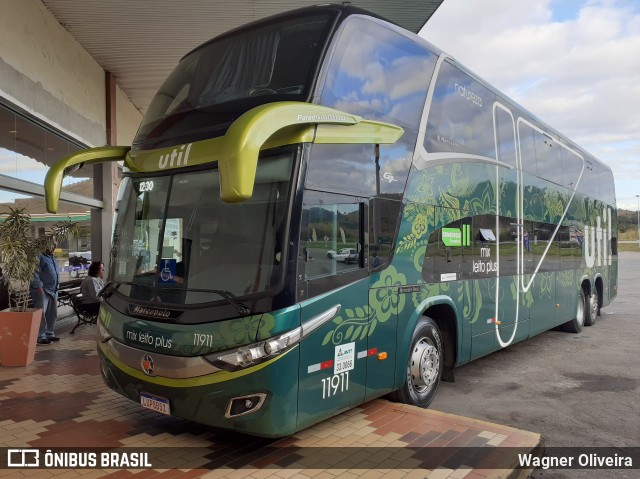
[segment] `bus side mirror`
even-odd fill
[[[82,150],[67,156],[57,162],[51,167],[47,173],[44,184],[45,188],[45,202],[46,208],[49,213],[57,213],[59,202],[62,186],[62,182],[65,176],[87,165],[105,162],[126,160],[126,155],[130,151],[130,147],[116,146],[108,146]]]

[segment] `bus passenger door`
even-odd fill
[[[298,401],[298,427],[301,428],[362,403],[364,399],[367,370],[366,351],[369,318],[367,267],[363,250],[366,206],[358,198],[309,192],[305,196],[299,253],[298,282],[297,293],[301,306],[303,336],[300,346],[299,392]],[[335,203],[350,199],[353,203]]]
[[[369,303],[370,319],[368,327],[369,331],[367,350],[362,352],[359,360],[367,362],[366,400],[370,400],[394,389],[396,361],[398,312],[398,306],[400,302],[410,300],[410,295],[399,291],[402,287],[397,285],[382,285],[379,280],[369,291]]]
[[[398,332],[398,322],[406,325],[409,314],[412,288],[406,288],[408,280],[402,271],[398,271],[395,266],[390,265],[393,250],[395,246],[396,224],[402,210],[401,194],[384,197],[378,196],[370,199],[369,206],[369,302],[368,349],[366,355],[367,368],[366,401],[370,400],[394,389],[395,384]],[[399,309],[404,312],[402,319],[398,319]],[[429,222],[433,222],[433,210]],[[385,185],[388,189],[391,185]]]

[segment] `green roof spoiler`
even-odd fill
[[[253,191],[259,150],[279,145],[297,143],[302,136],[315,143],[362,144],[386,144],[395,143],[403,134],[403,129],[397,126],[381,122],[365,120],[358,116],[346,113],[324,106],[300,102],[276,102],[259,106],[245,113],[234,122],[226,133],[222,147],[222,154],[219,159],[221,198],[227,202],[241,202],[251,197]],[[288,138],[284,130],[296,133]],[[306,126],[305,131],[300,132],[300,126]],[[315,127],[315,137],[312,131]]]
[[[62,186],[63,177],[87,165],[98,163],[124,160],[131,147],[115,146],[107,146],[82,150],[67,156],[55,163],[49,170],[45,178],[45,200],[46,208],[49,213],[57,213]]]
[[[53,213],[57,212],[63,176],[86,165],[103,162],[124,160],[127,167],[136,172],[152,172],[167,168],[168,158],[177,158],[177,167],[187,166],[218,162],[220,174],[220,195],[223,201],[230,203],[242,202],[252,196],[259,154],[261,150],[292,144],[308,142],[330,144],[393,144],[405,133],[401,127],[387,123],[362,119],[361,117],[323,106],[301,102],[275,102],[256,107],[246,112],[234,121],[224,136],[198,142],[180,148],[172,147],[156,150],[144,150],[131,153],[129,147],[103,147],[84,150],[65,157],[52,166],[45,179],[45,196],[47,211]]]

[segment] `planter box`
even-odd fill
[[[34,359],[38,334],[42,316],[42,309],[33,309],[31,308],[24,312],[11,311],[7,309],[0,312],[0,366],[25,366],[30,364]]]

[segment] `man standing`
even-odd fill
[[[34,308],[43,308],[43,316],[41,322],[37,344],[50,344],[61,339],[54,334],[54,328],[57,317],[57,299],[59,279],[57,263],[53,255],[53,253],[57,245],[53,239],[47,250],[40,255],[38,268],[30,285],[30,293],[34,303]]]

